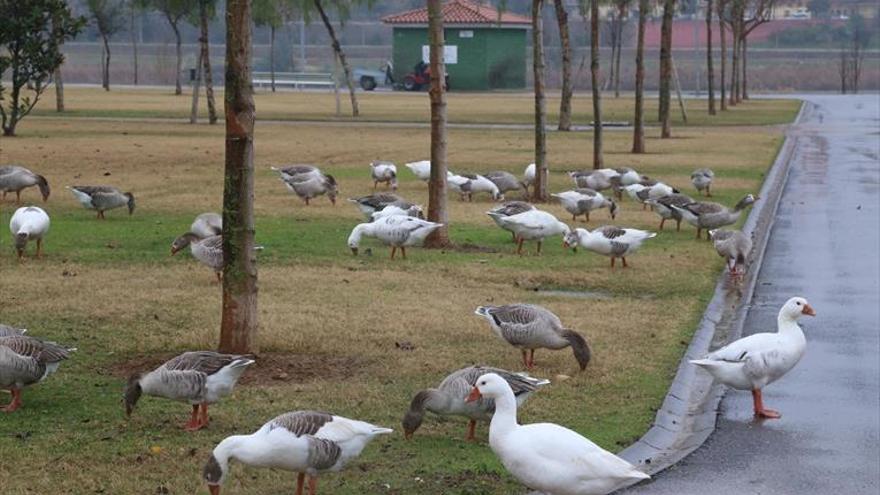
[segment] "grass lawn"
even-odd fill
[[[387,92],[357,93],[361,115],[357,120],[351,117],[347,93],[341,93],[342,117],[335,118],[335,99],[332,92],[257,91],[255,101],[259,120],[274,120],[363,121],[429,122],[428,93]],[[186,94],[174,97],[172,89],[114,89],[110,94],[99,88],[70,87],[65,89],[67,115],[99,117],[150,117],[189,118],[192,95]],[[534,122],[534,102],[532,93],[453,93],[448,96],[448,121],[456,123],[530,124]],[[754,100],[713,117],[707,115],[704,101],[686,100],[689,116],[688,127],[785,124],[791,121],[790,117],[799,107],[799,102],[792,100],[763,100]],[[633,122],[633,95],[625,95],[620,98],[603,97],[603,119],[607,122]],[[592,103],[589,93],[577,93],[573,100],[573,124],[586,125],[592,121]],[[550,91],[547,100],[548,122],[554,125],[558,118],[559,99],[556,91]],[[34,111],[35,115],[54,116],[54,97],[51,90]],[[657,99],[647,98],[645,112],[647,125],[657,125]],[[677,102],[672,111],[673,124],[683,125]],[[221,112],[223,95],[221,90],[215,95]],[[202,115],[206,116],[206,106],[202,98]]]
[[[595,359],[580,373],[570,351],[537,351],[535,375],[553,380],[520,411],[523,422],[550,421],[568,425],[615,452],[642,434],[649,425],[724,263],[707,242],[694,240],[690,226],[677,233],[668,228],[629,260],[633,267],[611,271],[604,256],[564,251],[557,238],[546,243],[543,256],[514,256],[510,237],[483,214],[492,204],[484,197],[470,204],[451,199],[451,235],[456,243],[478,245],[483,249],[410,250],[408,260],[389,260],[386,249],[367,240],[373,256],[351,257],[345,242],[352,227],[363,220],[354,205],[318,198],[307,208],[287,191],[268,166],[293,162],[317,163],[340,180],[342,198],[371,192],[367,162],[380,157],[401,163],[426,157],[430,132],[425,129],[258,124],[256,142],[256,240],[266,248],[259,256],[260,358],[231,397],[211,408],[212,426],[193,435],[180,430],[190,411],[187,405],[144,396],[130,422],[124,418],[121,395],[125,376],[182,351],[216,346],[221,295],[212,273],[185,253],[169,258],[169,245],[200,212],[220,209],[224,128],[159,122],[116,122],[60,119],[25,119],[16,138],[0,140],[2,163],[23,163],[47,177],[54,192],[45,207],[53,219],[44,259],[16,262],[8,235],[0,233],[0,322],[27,327],[31,334],[80,349],[48,381],[24,391],[24,408],[0,419],[0,485],[4,494],[45,493],[84,494],[207,493],[199,473],[213,446],[227,435],[250,432],[279,413],[299,409],[324,410],[394,428],[396,434],[379,438],[345,471],[320,478],[322,494],[508,494],[521,490],[488,448],[486,424],[477,426],[478,443],[464,442],[466,419],[427,419],[412,441],[404,441],[399,423],[415,391],[436,385],[449,372],[475,362],[519,370],[520,352],[497,339],[473,310],[477,305],[527,301],[547,306],[590,341]],[[677,129],[675,139],[661,141],[651,129],[645,156],[629,155],[630,132],[608,132],[605,146],[608,166],[631,166],[690,192],[689,172],[708,165],[716,171],[715,199],[729,205],[746,193],[756,191],[783,138],[777,128],[743,127]],[[453,170],[507,169],[519,175],[533,154],[530,131],[455,129],[449,133],[449,160]],[[124,210],[111,211],[103,223],[79,206],[64,185],[113,184],[136,194],[138,207],[130,218]],[[586,167],[591,147],[584,134],[552,133],[549,137],[552,191],[571,188],[563,169]],[[239,494],[277,494],[293,492],[294,474],[233,466],[226,491]],[[658,217],[625,199],[616,225],[656,229]],[[797,108],[787,103],[768,115],[764,102],[751,102],[737,110],[745,120],[752,110],[770,122],[791,121]],[[369,95],[364,105],[424,106],[423,95]],[[401,195],[425,203],[427,187],[401,166]],[[596,292],[609,297],[585,300],[535,289],[565,289]],[[0,205],[2,233],[15,206],[7,202]],[[118,109],[128,104],[129,92],[110,93]],[[609,223],[606,210],[594,213],[592,226]],[[293,108],[305,95],[276,95]],[[557,203],[545,207],[563,219],[569,218]],[[75,110],[80,90],[71,90],[68,105]],[[26,190],[25,201],[38,201],[37,190]],[[524,98],[512,112],[529,112]],[[166,96],[145,94],[153,102]],[[412,108],[413,120],[424,111]]]

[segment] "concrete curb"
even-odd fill
[[[652,475],[672,466],[702,445],[715,428],[718,407],[726,388],[705,373],[696,373],[696,369],[687,360],[703,358],[710,350],[737,338],[741,333],[760,269],[798,138],[788,135],[766,176],[759,195],[761,199],[753,207],[742,230],[753,237],[754,247],[748,271],[742,285],[735,290],[730,287],[726,273],[721,274],[712,297],[689,346],[680,363],[674,379],[652,426],[642,437],[618,455]],[[803,102],[794,124],[801,123],[814,107],[811,103]]]

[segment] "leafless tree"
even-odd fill
[[[593,169],[599,169],[604,167],[603,146],[602,109],[601,102],[600,79],[599,26],[600,26],[599,11],[599,0],[590,0],[591,42],[591,79],[593,106]]]
[[[573,91],[572,78],[572,52],[568,20],[568,14],[563,0],[554,0],[555,12],[560,35],[562,64],[562,84],[558,130],[563,131],[569,131],[571,127],[571,103]]]
[[[532,0],[532,29],[534,90],[535,102],[535,154],[536,174],[533,195],[534,201],[546,201],[548,197],[548,170],[546,160],[546,112],[545,89],[545,69],[543,41],[543,22],[542,18],[543,0]]]
[[[430,88],[431,116],[431,166],[429,186],[428,220],[435,222],[442,223],[443,227],[436,230],[426,239],[425,246],[430,247],[444,247],[449,245],[447,198],[447,110],[445,80],[445,63],[443,58],[445,43],[441,0],[427,0],[429,23],[431,84]]]
[[[644,126],[644,56],[645,30],[647,18],[650,13],[650,0],[639,0],[639,12],[637,42],[636,61],[635,102],[634,129],[632,151],[634,153],[645,153]]]
[[[87,0],[86,4],[103,43],[102,58],[102,87],[109,92],[110,88],[110,74],[109,70],[111,55],[109,41],[111,37],[123,28],[125,19],[124,14],[124,5],[122,0]]]
[[[659,99],[659,119],[661,123],[661,138],[671,138],[671,126],[670,117],[671,103],[672,55],[672,26],[675,7],[675,0],[664,0],[663,15],[661,27],[660,70],[660,77],[659,86],[660,90]]]
[[[707,32],[707,45],[706,49],[707,57],[707,81],[708,103],[708,111],[709,115],[716,115],[716,106],[714,88],[713,48],[712,41],[712,32],[713,4],[713,0],[707,0],[705,20]]]

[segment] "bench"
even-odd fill
[[[275,86],[288,86],[298,90],[308,86],[315,87],[333,87],[337,84],[332,73],[287,72],[275,72]],[[271,72],[253,72],[252,77],[252,84],[256,87],[271,86]]]

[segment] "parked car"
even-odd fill
[[[363,90],[367,91],[371,91],[379,87],[394,87],[393,68],[390,61],[384,63],[380,68],[376,70],[361,68],[355,68],[353,72],[353,77]]]

